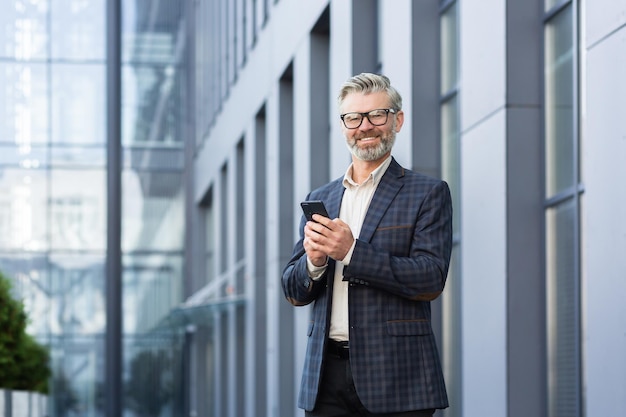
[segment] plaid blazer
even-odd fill
[[[430,302],[443,291],[447,275],[452,244],[452,205],[448,186],[445,182],[403,168],[394,159],[382,178],[370,204],[349,265],[343,270],[344,280],[349,281],[350,360],[356,390],[363,405],[373,414],[448,407],[448,401],[435,339],[432,331]],[[313,281],[308,277],[303,240],[304,217],[300,224],[300,238],[282,275],[282,287],[287,301],[298,306],[313,303],[308,331],[308,341],[298,405],[309,411],[314,408],[324,365],[324,353],[329,332],[332,285],[336,263],[331,259],[324,275],[320,280]],[[307,199],[323,200],[332,219],[338,217],[344,189],[340,178],[310,193]]]

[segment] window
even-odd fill
[[[577,78],[578,57],[577,50],[577,2],[546,0],[545,11],[544,47],[545,93],[544,99],[545,141],[546,273],[548,413],[548,417],[581,416],[580,313],[580,264],[579,198],[583,188],[579,182]]]
[[[453,247],[446,288],[442,299],[443,313],[443,366],[451,407],[444,412],[447,417],[460,416],[463,412],[458,405],[462,404],[461,397],[461,323],[460,249],[460,139],[458,88],[459,73],[458,68],[459,45],[458,40],[458,5],[456,1],[442,0],[440,8],[440,35],[441,39],[440,62],[441,79],[440,90],[442,177],[449,184],[454,208],[453,213]]]

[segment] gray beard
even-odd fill
[[[382,138],[380,143],[374,147],[368,147],[363,149],[359,148],[357,144],[358,140],[352,144],[345,142],[352,155],[358,159],[364,161],[375,161],[380,159],[389,152],[391,151],[395,142],[395,132],[393,132],[390,137]]]

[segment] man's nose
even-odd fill
[[[364,130],[369,130],[375,126],[370,122],[370,121],[368,117],[364,116],[360,126],[359,125],[359,129]]]

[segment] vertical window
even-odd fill
[[[235,188],[235,205],[234,210],[236,214],[234,225],[235,229],[235,286],[235,293],[242,295],[245,293],[245,272],[246,268],[245,251],[245,232],[246,228],[245,215],[246,200],[245,195],[245,181],[246,173],[245,156],[244,139],[242,138],[236,147]]]
[[[51,371],[49,409],[57,415],[98,414],[97,393],[103,381],[103,364],[105,317],[106,171],[104,131],[105,95],[105,2],[72,0],[61,2],[17,0],[3,3],[0,17],[0,152],[0,269],[10,279],[29,316],[28,332],[49,347]]]
[[[230,218],[229,203],[229,193],[230,189],[228,181],[229,177],[229,167],[226,162],[222,167],[219,179],[220,183],[219,192],[219,232],[217,229],[216,231],[219,237],[218,241],[222,242],[220,251],[219,252],[219,263],[218,270],[220,275],[227,275],[229,268],[229,247],[226,243],[229,239],[229,229],[228,227]]]
[[[442,177],[449,184],[454,208],[453,213],[453,247],[449,272],[442,303],[443,309],[443,365],[451,406],[444,414],[448,416],[461,416],[461,409],[457,404],[461,405],[461,339],[460,316],[461,312],[460,273],[459,267],[460,257],[460,150],[458,90],[458,3],[454,0],[441,0],[440,5],[440,77],[441,81],[440,88]]]
[[[179,305],[183,298],[185,207],[183,176],[184,166],[184,125],[181,117],[186,97],[184,89],[187,65],[184,59],[187,39],[183,30],[186,26],[184,3],[169,0],[157,2],[139,0],[132,3],[122,1],[122,77],[121,106],[123,166],[121,184],[122,313],[123,390],[126,394],[122,400],[125,415],[162,415],[170,410],[182,410],[183,386],[182,348],[184,340],[180,331],[159,327],[170,318],[170,311]]]
[[[580,275],[579,271],[580,243],[579,220],[581,184],[579,178],[578,154],[579,150],[578,137],[577,70],[578,66],[577,1],[546,0],[545,4],[544,55],[545,85],[544,107],[545,131],[546,251],[547,331],[548,417],[581,416],[580,313]]]
[[[215,244],[216,240],[215,213],[212,195],[212,190],[208,192],[208,196],[203,207],[204,237],[204,267],[205,277],[204,281],[198,283],[197,289],[213,281],[216,275]]]
[[[310,57],[311,73],[317,75],[310,78],[310,106],[311,110],[310,119],[317,122],[310,124],[310,184],[312,189],[325,184],[329,179],[330,167],[330,142],[329,133],[331,129],[330,124],[331,116],[328,104],[331,99],[330,92],[330,7],[327,7],[314,26],[310,35]]]

